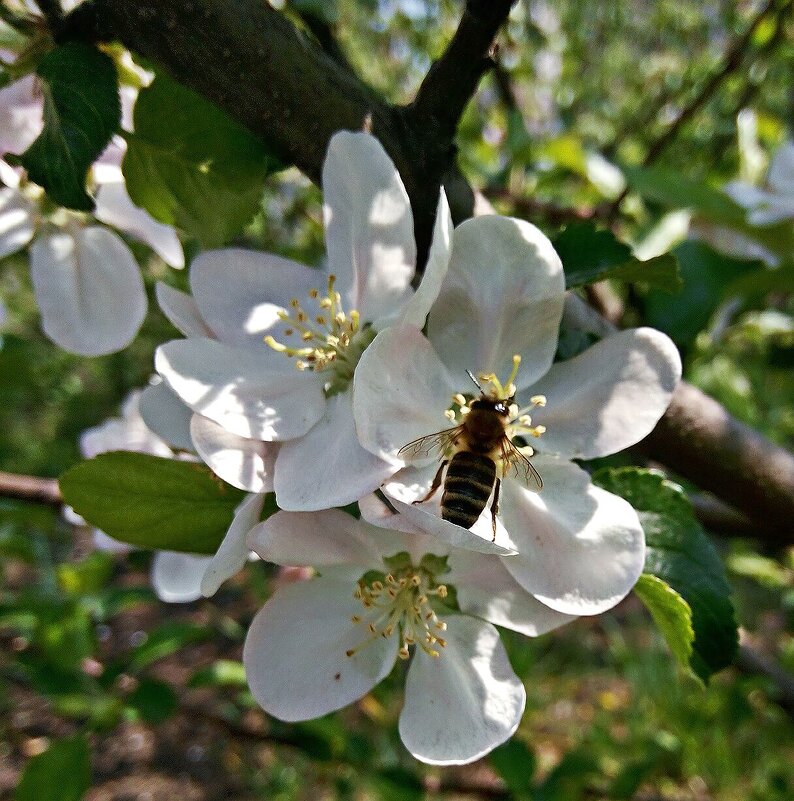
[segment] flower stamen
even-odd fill
[[[286,339],[298,336],[301,342],[298,346],[281,341],[272,335],[265,336],[264,341],[270,348],[290,358],[301,357],[295,363],[297,370],[329,373],[329,379],[324,388],[328,397],[346,389],[352,379],[356,364],[364,350],[373,340],[376,332],[368,323],[362,325],[359,312],[355,309],[347,312],[342,308],[342,297],[335,289],[336,276],[329,274],[326,293],[323,297],[315,287],[309,290],[308,297],[317,310],[311,313],[303,308],[298,298],[293,298],[288,302],[289,310],[280,310],[276,315],[286,325],[281,334]]]
[[[448,590],[445,584],[436,584],[433,576],[426,568],[409,565],[397,573],[389,573],[368,583],[360,579],[353,596],[360,601],[365,609],[377,612],[366,622],[367,636],[359,645],[346,651],[346,656],[351,657],[375,639],[390,637],[398,631],[400,638],[399,659],[409,659],[411,646],[421,647],[428,655],[437,657],[440,653],[435,646],[444,647],[447,643],[437,635],[446,629],[446,623],[439,619],[431,604],[434,598],[442,599],[447,597]],[[353,624],[362,624],[362,617],[357,614],[350,617]]]

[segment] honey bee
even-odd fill
[[[491,506],[493,541],[496,536],[496,516],[498,512],[501,480],[510,473],[532,490],[540,493],[543,486],[542,478],[526,456],[520,452],[507,435],[507,430],[513,398],[504,399],[492,394],[486,394],[472,373],[466,371],[480,391],[480,397],[470,404],[468,413],[458,426],[421,437],[403,446],[398,453],[411,458],[438,453],[442,460],[427,495],[413,503],[421,503],[431,498],[441,485],[445,468],[441,504],[442,518],[467,529],[472,527],[479,518],[493,492]]]

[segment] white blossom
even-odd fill
[[[415,328],[393,327],[379,334],[362,357],[355,376],[354,413],[361,444],[384,459],[401,460],[400,449],[413,440],[460,423],[467,403],[479,395],[465,371],[491,375],[485,388],[506,400],[516,395],[507,435],[523,437],[530,446],[522,449],[543,478],[543,492],[535,493],[507,470],[502,485],[495,541],[519,553],[504,559],[505,569],[533,596],[557,611],[572,614],[595,614],[614,605],[632,588],[644,565],[644,537],[637,515],[627,502],[591,484],[588,474],[571,460],[605,456],[630,446],[648,434],[666,409],[681,372],[680,358],[672,342],[660,332],[645,328],[617,333],[570,360],[553,364],[564,297],[564,278],[560,261],[547,238],[533,225],[506,217],[488,216],[469,220],[454,231],[451,263],[437,300],[428,316],[427,337]],[[440,492],[422,504],[439,461],[424,459],[404,468],[383,486],[393,505],[415,530],[430,533],[458,545],[464,537],[481,542],[492,539],[491,512],[487,507],[471,532],[441,518]],[[383,514],[373,515],[364,501],[361,512],[380,525],[391,525]]]
[[[438,765],[463,764],[479,758],[510,737],[519,725],[525,702],[525,689],[512,669],[494,624],[534,637],[570,621],[572,617],[552,610],[524,591],[504,568],[499,558],[450,547],[431,537],[386,531],[337,510],[306,513],[279,512],[251,530],[248,544],[264,559],[280,565],[312,565],[320,576],[279,587],[255,617],[247,635],[243,657],[248,682],[255,699],[269,713],[285,721],[309,720],[341,708],[362,697],[390,672],[398,658],[410,660],[399,729],[404,745],[419,760]]]
[[[42,190],[26,181],[23,174],[0,159],[0,178],[7,185],[0,190],[0,259],[30,245],[31,276],[45,334],[61,348],[83,355],[98,355],[113,352],[129,345],[146,316],[146,296],[139,269],[132,253],[116,229],[146,243],[173,267],[185,265],[181,245],[174,229],[155,220],[146,211],[134,205],[126,191],[120,164],[127,145],[121,136],[115,136],[90,172],[97,192],[94,219],[111,227],[97,226],[88,215],[61,209],[45,216]],[[0,157],[8,152],[22,154],[41,132],[43,99],[34,76],[26,76],[0,90]],[[136,90],[123,86],[121,93],[124,118],[130,121]]]
[[[274,255],[229,248],[201,254],[190,267],[191,296],[161,286],[157,296],[166,314],[189,338],[164,344],[157,352],[156,368],[169,387],[202,418],[193,431],[201,457],[223,478],[251,490],[249,479],[259,468],[250,465],[251,457],[272,469],[278,506],[297,512],[346,505],[372,491],[397,468],[361,447],[355,432],[351,404],[353,375],[358,360],[377,332],[397,323],[421,328],[442,280],[449,255],[451,223],[445,197],[441,198],[426,275],[416,293],[411,287],[416,259],[410,203],[397,171],[378,141],[366,133],[339,132],[331,139],[323,171],[327,267],[319,271]],[[235,438],[242,438],[236,463],[233,452]]]

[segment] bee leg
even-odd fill
[[[441,463],[428,492],[423,498],[415,500],[413,504],[417,504],[422,503],[430,499],[438,489],[441,484],[442,476],[443,471],[449,460],[443,460]]]
[[[492,530],[493,532],[492,541],[495,541],[497,528],[496,523],[496,518],[499,508],[499,496],[501,483],[501,479],[497,478],[495,483],[494,494],[490,509],[491,509],[492,519]]]

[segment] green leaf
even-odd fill
[[[178,699],[173,689],[166,683],[152,679],[142,679],[137,687],[127,698],[127,704],[135,709],[142,720],[155,724],[161,723],[171,716],[178,706]]]
[[[694,515],[692,508],[681,487],[667,479],[657,471],[628,467],[602,470],[594,474],[593,481],[603,488],[628,500],[637,511],[645,533],[646,553],[645,572],[660,579],[682,597],[691,609],[691,620],[694,636],[689,664],[696,675],[703,680],[732,662],[738,646],[737,628],[724,568],[719,556]],[[672,649],[681,651],[681,637],[687,633],[678,631]]]
[[[5,159],[26,169],[31,180],[42,186],[53,201],[65,207],[83,211],[92,211],[95,204],[85,189],[86,176],[89,168],[105,148],[119,125],[121,112],[116,71],[112,59],[95,48],[84,44],[69,42],[43,56],[36,70],[41,80],[44,103],[44,129],[23,155]]]
[[[54,741],[47,750],[29,761],[16,790],[15,801],[80,801],[90,787],[91,779],[90,756],[88,742],[84,735],[81,734]]]
[[[528,795],[532,787],[532,781],[536,768],[536,759],[534,753],[524,744],[516,739],[512,739],[494,750],[489,756],[490,763],[506,784],[509,791],[514,796]]]
[[[405,769],[394,765],[369,774],[369,783],[374,793],[374,797],[382,801],[420,801],[426,797],[427,793],[419,777]]]
[[[639,167],[624,167],[623,171],[630,188],[646,198],[673,209],[688,208],[698,212],[712,221],[730,225],[743,225],[746,212],[727,195],[703,182],[686,178],[678,171],[664,167],[643,168]]]
[[[662,633],[672,652],[683,667],[688,668],[693,651],[694,631],[692,625],[692,611],[686,601],[664,581],[656,576],[644,572],[633,589],[648,609],[655,623]]]
[[[554,245],[564,265],[567,289],[606,279],[615,279],[630,282],[640,281],[659,288],[667,292],[674,292],[680,290],[682,283],[676,260],[672,255],[666,254],[643,262],[635,258],[627,245],[621,242],[607,229],[597,229],[591,222],[569,224],[554,240]]]
[[[134,671],[140,670],[159,660],[167,657],[189,644],[207,640],[213,635],[211,629],[188,622],[178,621],[169,621],[159,626],[148,634],[146,640],[134,649],[129,660],[129,667]]]
[[[161,73],[138,97],[134,112],[135,133],[128,135],[128,149],[122,165],[128,191],[133,201],[162,222],[179,227],[200,240],[205,247],[217,247],[227,242],[247,225],[259,208],[265,177],[281,165],[258,138],[207,100]]]
[[[59,584],[63,591],[73,596],[83,596],[90,593],[94,593],[105,587],[112,577],[114,566],[114,556],[108,552],[96,551],[78,563],[66,563],[58,565],[56,569]]]
[[[678,344],[685,345],[691,342],[699,332],[706,327],[713,313],[726,296],[726,287],[738,277],[755,273],[759,266],[759,262],[734,259],[717,252],[703,242],[695,241],[686,241],[674,249],[673,253],[679,264],[683,281],[683,291],[673,297],[657,291],[650,291],[645,299],[645,318],[648,324],[665,332]]]
[[[188,682],[188,687],[219,686],[247,687],[244,666],[242,662],[231,660],[217,660],[209,666],[198,670],[192,675]]]
[[[142,454],[120,451],[103,454],[79,464],[62,475],[59,482],[65,501],[90,523],[118,540],[140,547],[209,554],[216,551],[232,520],[235,509],[244,496],[243,492],[221,482],[204,465]]]

